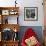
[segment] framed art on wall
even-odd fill
[[[37,21],[38,19],[38,8],[36,7],[24,7],[24,20],[27,21],[25,20],[30,21]]]
[[[2,10],[2,15],[9,15],[9,10]]]

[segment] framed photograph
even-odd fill
[[[9,15],[9,10],[2,10],[2,15]]]
[[[37,21],[38,19],[38,8],[36,7],[24,7],[24,20],[27,21],[25,20],[30,21]]]

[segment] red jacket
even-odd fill
[[[36,37],[37,36],[35,32],[34,33],[33,29],[30,28],[26,30],[28,31],[25,32],[24,38],[23,36],[21,44],[23,46],[26,46],[25,39],[29,39],[27,38],[34,36]],[[41,46],[39,42],[34,46]]]

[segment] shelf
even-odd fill
[[[4,41],[2,42],[9,43],[7,42],[11,43],[15,42],[13,43],[18,42],[20,41],[18,40],[14,40],[16,41],[9,40],[11,41]]]
[[[2,16],[2,20],[1,23],[3,24],[7,24],[5,23],[10,24],[18,24],[18,16]]]
[[[11,9],[9,10],[13,9],[17,9],[16,10],[20,8],[18,7],[0,7],[1,10]]]
[[[19,12],[19,7],[0,7],[0,24],[7,24],[5,23],[9,24],[12,24],[13,19],[12,22],[11,20],[10,18],[10,21],[9,20],[9,16],[12,17],[13,16],[17,18],[15,20],[13,24],[18,24],[18,20]],[[8,22],[10,22],[11,21],[11,23]],[[16,16],[17,16],[18,17],[16,17]]]
[[[0,33],[0,36],[1,38],[0,38],[0,42],[1,43],[0,46],[18,46],[19,39],[18,39],[18,32],[19,32],[20,27],[18,23],[18,17],[19,17],[19,7],[0,7],[0,22],[1,24],[0,24],[0,31],[1,33]],[[7,39],[5,35],[7,35]],[[14,23],[13,22],[14,21]],[[11,17],[11,18],[10,17]],[[15,18],[16,18],[16,19]],[[6,32],[5,31],[6,31]],[[13,32],[12,32],[13,31]],[[5,33],[6,33],[6,34]],[[4,35],[5,34],[5,35]],[[5,38],[6,38],[6,39]]]
[[[20,27],[19,24],[0,24],[1,30],[1,31],[6,28],[12,29],[14,31],[16,29],[18,33]]]
[[[5,16],[10,15],[20,15],[18,14],[19,8],[20,7],[0,7],[0,14],[3,15],[7,15]]]
[[[15,42],[13,41],[11,42],[2,42],[2,46],[18,46],[18,43],[20,42],[16,41]]]

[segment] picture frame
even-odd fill
[[[38,8],[36,7],[24,7],[24,20],[27,21],[37,21],[38,19]]]
[[[9,10],[2,10],[2,15],[9,15]]]

